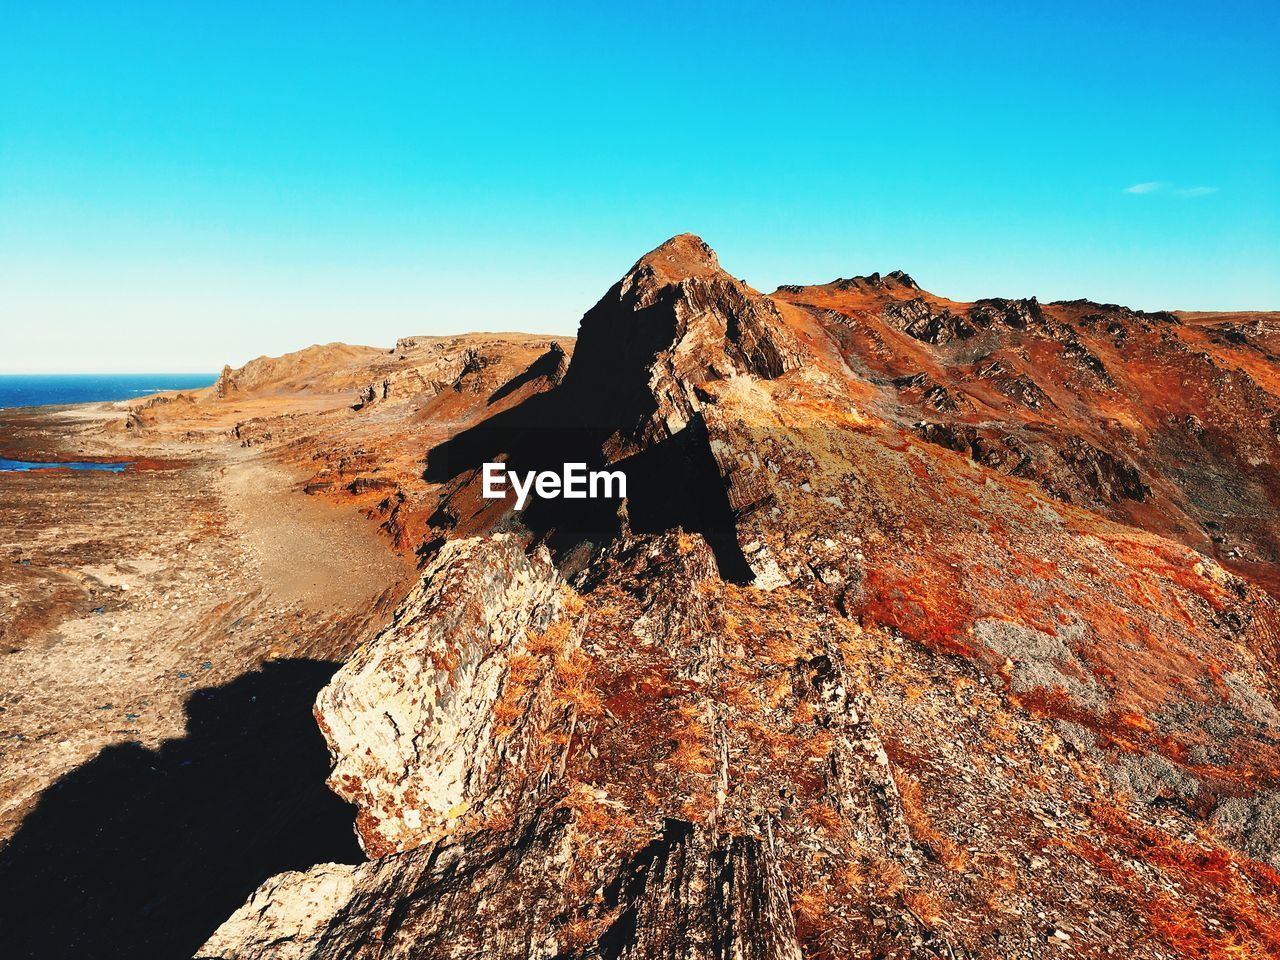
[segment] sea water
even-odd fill
[[[0,408],[126,400],[163,391],[192,390],[209,386],[217,380],[217,373],[167,373],[163,374],[36,374],[0,375]]]
[[[75,470],[121,472],[130,464],[123,462],[90,462],[68,461],[34,462],[8,459],[0,457],[0,472],[23,472],[35,470],[64,468]]]

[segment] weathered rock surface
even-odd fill
[[[594,916],[565,922],[580,906],[572,885],[575,827],[571,817],[559,816],[524,829],[443,842],[360,866],[323,865],[305,873],[286,874],[269,881],[199,950],[198,959],[299,960],[318,956],[376,960],[473,960],[603,956],[626,960],[654,957],[695,960],[798,960],[802,957],[783,877],[766,841],[734,836],[710,838],[687,822],[672,820],[635,856],[617,865],[590,909]]]
[[[325,866],[270,881],[205,945],[203,957],[821,958],[832,957],[1262,957],[1280,952],[1275,796],[1280,788],[1280,609],[1275,601],[1280,517],[1280,374],[1258,333],[1093,303],[999,298],[963,304],[932,295],[899,272],[761,294],[725,273],[702,241],[683,235],[645,256],[585,316],[569,367],[548,348],[527,370],[535,389],[431,448],[424,478],[435,495],[421,581],[385,632],[357,653],[319,698],[318,716],[335,757],[332,787],[359,806],[358,832],[372,861],[352,868]],[[626,501],[526,507],[478,497],[478,465],[498,456],[519,470],[576,460],[625,468],[632,482]],[[465,361],[456,398],[488,367]]]
[[[559,578],[544,549],[528,557],[515,537],[503,534],[490,539],[451,542],[434,559],[384,631],[354,654],[317,698],[316,717],[336,762],[329,783],[338,795],[359,806],[358,830],[362,845],[373,857],[416,847],[491,797],[503,764],[519,761],[522,727],[540,716],[538,664],[531,645],[545,642],[553,625],[559,627],[556,654],[565,655],[574,633],[565,618]],[[520,683],[530,688],[510,708],[513,729],[503,731],[494,711],[501,696]]]
[[[592,402],[591,420],[614,431],[607,442],[612,461],[644,444],[675,435],[687,427],[704,404],[696,388],[708,381],[723,381],[742,374],[773,379],[801,364],[800,348],[783,320],[776,304],[722,270],[713,251],[699,238],[688,234],[676,237],[647,254],[583,317],[575,354],[582,357],[569,365],[565,378],[565,392],[572,400]]]

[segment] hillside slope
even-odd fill
[[[411,534],[423,574],[388,627],[354,655],[320,694],[315,712],[335,763],[329,786],[354,805],[366,864],[321,866],[271,879],[205,944],[200,956],[230,958],[479,957],[1264,957],[1280,950],[1280,792],[1277,561],[1280,557],[1280,377],[1268,317],[1180,317],[1094,303],[996,299],[961,304],[925,292],[900,271],[762,294],[724,271],[703,241],[685,234],[648,253],[584,316],[570,363],[503,407],[422,431],[423,478],[403,482],[424,520]],[[496,458],[517,469],[545,469],[569,459],[627,471],[626,501],[536,501],[523,511],[480,496],[479,464]]]

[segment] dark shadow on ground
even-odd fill
[[[562,376],[565,363],[565,353],[558,343],[553,342],[548,350],[541,355],[522,372],[509,380],[492,393],[486,401],[486,405],[491,405],[507,397],[526,385],[542,379],[554,385],[558,383]]]
[[[621,471],[626,477],[628,524],[635,534],[654,534],[677,528],[704,535],[716,557],[721,576],[735,583],[749,583],[753,575],[737,542],[734,517],[703,421],[697,416],[675,435],[652,440],[639,452],[610,463],[601,455],[610,435],[601,428],[576,424],[564,415],[560,394],[553,391],[534,397],[463,432],[429,451],[425,476],[430,481],[452,485],[431,522],[438,529],[448,529],[455,520],[452,494],[480,484],[478,473],[484,462],[502,460],[513,472],[550,471],[559,474],[567,463],[583,463],[588,470]],[[546,544],[564,574],[577,572],[593,552],[621,533],[620,496],[595,499],[532,499],[514,521],[531,533],[534,542]]]
[[[268,876],[322,862],[360,862],[363,858],[353,835],[354,810],[325,788],[330,759],[312,715],[313,698],[338,667],[332,662],[297,660],[272,663],[225,686],[195,692],[188,702],[188,734],[153,751],[134,744],[110,747],[51,787],[0,856],[0,957],[47,960],[112,958],[185,960]]]
[[[561,472],[568,463],[584,463],[587,470],[620,470],[627,476],[627,522],[633,533],[657,533],[677,527],[704,535],[714,552],[723,578],[739,583],[751,582],[753,574],[736,540],[736,521],[700,415],[672,436],[652,419],[658,408],[651,383],[653,358],[683,333],[672,301],[677,292],[669,289],[648,306],[589,322],[594,310],[609,313],[616,298],[612,292],[583,319],[582,331],[597,330],[591,337],[582,332],[562,380],[550,390],[533,395],[438,444],[428,452],[423,479],[446,487],[439,508],[429,521],[438,535],[419,555],[425,559],[455,526],[468,526],[485,506],[479,494],[483,463],[503,461],[511,471]],[[622,532],[621,499],[617,498],[533,500],[526,510],[498,519],[498,529],[525,529],[534,542],[546,544],[564,574],[578,572],[594,552]],[[549,371],[564,361],[558,351],[548,351],[527,370],[554,381]],[[520,375],[490,399],[531,381]]]

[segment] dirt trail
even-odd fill
[[[258,457],[229,457],[226,466],[221,469],[218,484],[231,524],[243,541],[248,544],[261,579],[280,602],[297,602],[311,612],[331,612],[334,608],[353,609],[372,604],[387,587],[408,570],[403,560],[387,549],[385,542],[372,535],[371,524],[351,508],[308,497],[299,492],[306,475]]]

